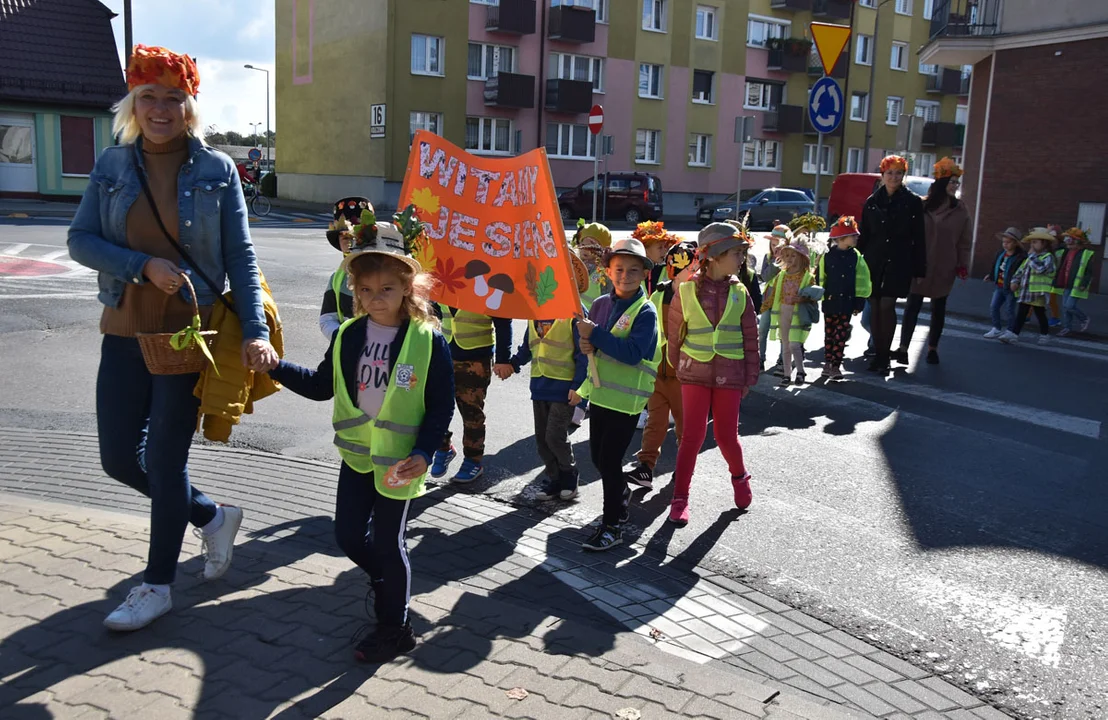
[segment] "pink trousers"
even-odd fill
[[[746,473],[738,431],[739,414],[742,395],[741,390],[717,388],[687,384],[682,386],[682,399],[684,415],[684,426],[676,462],[674,498],[687,498],[697,458],[706,436],[709,411],[713,418],[713,429],[716,442],[727,463],[732,477],[741,477]]]

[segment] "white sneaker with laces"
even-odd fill
[[[1004,332],[999,328],[994,327],[984,334],[983,337],[987,339],[996,339],[1000,337]]]
[[[1009,330],[1005,330],[997,338],[1002,342],[1010,344],[1016,344],[1019,340],[1019,336],[1013,332]]]
[[[205,563],[203,576],[205,580],[214,580],[224,575],[229,568],[231,563],[235,538],[240,527],[243,517],[243,511],[238,507],[223,505],[224,519],[222,526],[215,533],[205,534],[201,528],[193,528],[194,534],[200,539]]]
[[[163,593],[148,587],[139,586],[132,589],[123,603],[107,616],[103,622],[104,626],[111,630],[118,631],[133,631],[143,628],[172,609],[172,601],[169,591]]]
[[[1038,339],[1038,344],[1042,346],[1049,345],[1051,342],[1051,337],[1048,335],[1040,335]]]

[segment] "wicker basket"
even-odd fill
[[[171,375],[199,373],[209,361],[195,342],[182,350],[174,350],[170,343],[170,338],[176,333],[138,333],[137,337],[148,371],[153,375]],[[193,304],[194,316],[199,316],[199,309],[194,288],[187,275],[181,274]],[[201,334],[211,351],[218,331],[202,331]]]

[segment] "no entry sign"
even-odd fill
[[[603,127],[604,120],[603,109],[601,105],[594,105],[589,112],[589,128],[592,134],[597,135],[600,133]]]

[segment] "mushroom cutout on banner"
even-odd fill
[[[497,274],[490,277],[487,282],[488,288],[493,289],[486,302],[486,307],[492,310],[496,310],[500,307],[503,295],[514,292],[514,284],[510,276],[503,274]]]
[[[474,279],[474,292],[479,297],[484,297],[489,294],[490,288],[484,276],[492,270],[486,262],[476,259],[466,264],[465,269],[465,279]]]

